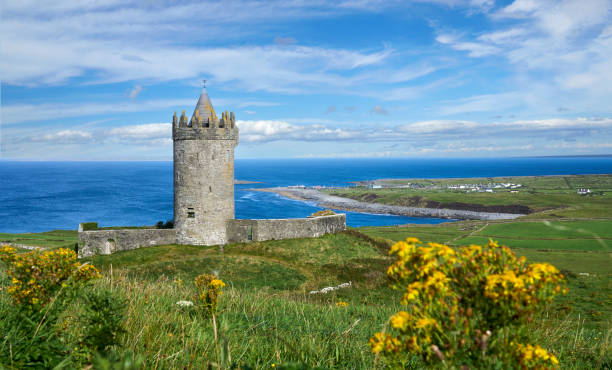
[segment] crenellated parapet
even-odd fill
[[[231,140],[236,141],[234,145],[238,145],[238,128],[235,123],[235,116],[233,112],[225,111],[221,113],[221,119],[218,118],[205,89],[204,89],[197,104],[193,114],[189,120],[184,110],[179,118],[175,112],[173,118],[173,140]]]
[[[223,112],[220,120],[212,121],[209,117],[205,118],[196,114],[188,121],[184,111],[178,119],[175,112],[173,119],[173,140],[232,140],[236,141],[235,146],[238,142],[239,130],[235,123],[235,118],[233,113]]]

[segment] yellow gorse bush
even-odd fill
[[[512,346],[515,347],[515,355],[518,357],[523,368],[542,368],[549,367],[551,368],[558,367],[559,363],[558,359],[540,346],[528,344],[529,345],[517,344]]]
[[[217,310],[219,296],[223,295],[222,288],[226,286],[225,283],[214,275],[210,274],[203,274],[195,277],[195,284],[198,289],[197,302],[198,300],[208,314],[215,314]]]
[[[82,265],[75,261],[77,257],[74,251],[62,248],[49,251],[35,251],[23,253],[17,253],[15,248],[5,245],[0,248],[0,259],[7,264],[7,274],[10,280],[10,285],[5,289],[16,304],[23,305],[33,309],[37,309],[47,304],[59,290],[68,288],[74,284],[91,280],[100,276],[99,272],[93,265],[87,264]]]
[[[514,344],[529,339],[524,326],[542,306],[542,303],[550,302],[555,295],[566,292],[564,278],[553,265],[539,263],[529,264],[524,257],[519,258],[508,248],[490,241],[486,246],[472,245],[454,249],[438,243],[429,243],[425,245],[415,238],[408,238],[393,245],[389,252],[397,258],[386,271],[392,287],[403,291],[401,302],[407,309],[394,314],[389,321],[390,333],[377,333],[369,340],[373,353],[395,358],[407,353],[420,355],[424,362],[429,365],[484,366],[513,363],[522,368],[555,368],[558,363],[556,357],[540,347],[529,344]]]

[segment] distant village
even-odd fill
[[[294,185],[286,187],[292,189],[313,189],[317,190],[347,188],[383,189],[408,189],[431,190],[446,190],[462,192],[466,192],[493,193],[497,191],[508,191],[511,193],[519,193],[520,189],[524,185],[517,183],[497,183],[475,184],[455,184],[443,185],[415,183],[407,183],[397,184],[385,181],[376,180],[372,181],[362,181],[356,182],[352,185],[347,187],[319,186]],[[594,195],[590,188],[580,188],[576,190],[578,195]]]
[[[518,189],[522,187],[522,184],[510,183],[497,183],[475,184],[460,184],[438,185],[432,184],[410,183],[403,184],[381,183],[372,182],[364,186],[372,189],[391,188],[420,189],[425,190],[445,190],[471,192],[483,192],[492,193],[496,190],[510,190],[510,192],[518,193]]]

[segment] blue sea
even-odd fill
[[[20,162],[0,161],[0,232],[38,232],[59,229],[76,229],[80,221],[97,221],[101,226],[138,225],[152,225],[161,220],[170,220],[173,216],[173,162]],[[612,157],[540,157],[536,158],[453,159],[280,159],[236,160],[235,179],[262,182],[258,184],[236,185],[236,218],[285,218],[304,217],[322,208],[313,204],[287,199],[271,193],[249,191],[248,188],[296,185],[349,186],[351,181],[370,180],[381,178],[450,178],[473,177],[612,173]],[[434,218],[418,218],[388,215],[378,215],[347,212],[347,225],[355,227],[369,225],[393,225],[411,223],[438,223],[448,221]]]

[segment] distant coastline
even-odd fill
[[[490,212],[483,212],[464,210],[443,209],[399,206],[365,202],[355,200],[326,194],[313,189],[303,188],[281,187],[276,187],[272,188],[258,188],[246,189],[251,191],[268,192],[274,193],[292,199],[308,202],[315,202],[319,207],[330,208],[353,212],[358,212],[399,215],[413,217],[434,217],[448,219],[479,220],[493,220],[514,219],[525,215],[523,214],[498,213]]]

